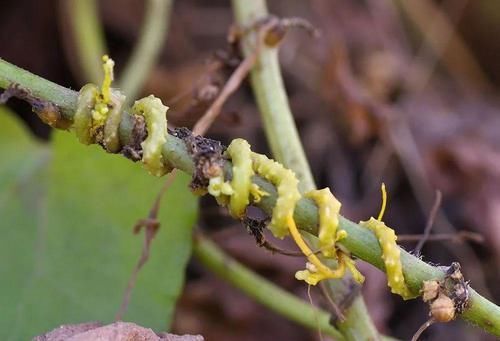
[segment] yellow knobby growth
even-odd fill
[[[142,161],[145,167],[152,175],[161,176],[172,170],[163,160],[162,149],[166,141],[167,131],[166,113],[169,108],[162,104],[161,100],[152,95],[135,101],[132,109],[134,114],[140,115],[144,116],[147,128],[148,134],[147,138],[141,143],[143,154]]]
[[[101,126],[105,123],[111,102],[111,85],[114,78],[114,74],[113,70],[114,66],[114,61],[106,55],[102,57],[103,62],[104,78],[101,86],[100,93],[96,97],[96,103],[94,109],[92,112],[95,128]]]
[[[257,185],[252,183],[250,186],[250,194],[252,195],[254,203],[259,203],[264,196],[269,196],[269,193],[263,190]]]
[[[111,90],[111,84],[113,80],[113,73],[114,61],[107,56],[103,56],[103,61],[104,79],[100,89],[96,85],[90,84],[85,85],[80,91],[77,107],[74,118],[73,127],[78,138],[82,143],[87,144],[98,143],[103,145],[107,151],[114,153],[119,152],[121,146],[118,134],[121,120],[122,110],[122,106],[125,100],[125,96],[118,91]]]
[[[324,279],[342,277],[347,267],[357,281],[362,282],[364,278],[355,267],[354,261],[344,252],[336,248],[335,243],[339,240],[348,236],[346,232],[338,229],[340,204],[328,189],[313,191],[307,194],[318,204],[320,221],[320,245],[324,255],[337,260],[338,266],[334,271],[325,265],[311,250],[302,237],[296,226],[293,216],[295,207],[301,195],[298,189],[298,181],[294,173],[281,165],[263,155],[251,152],[249,143],[242,139],[234,139],[227,149],[227,154],[232,160],[232,181],[225,181],[223,175],[214,177],[209,180],[208,192],[217,198],[219,203],[228,204],[232,215],[241,218],[252,196],[257,203],[262,197],[268,194],[251,182],[253,174],[257,174],[265,178],[277,187],[278,196],[271,220],[270,229],[275,237],[280,238],[290,234],[302,252],[308,259],[305,270],[296,272],[296,278],[313,285]]]
[[[104,127],[104,138],[103,143],[107,151],[112,153],[116,153],[120,150],[119,127],[121,121],[123,108],[122,107],[127,97],[117,91],[113,91],[110,98],[111,108],[107,114],[107,118]]]
[[[379,242],[382,252],[382,257],[386,270],[388,285],[391,289],[391,292],[399,295],[406,299],[414,298],[416,295],[412,294],[405,282],[400,255],[400,250],[396,242],[397,238],[395,231],[382,222],[382,218],[386,207],[387,197],[384,183],[382,185],[382,207],[377,219],[372,217],[367,221],[361,221],[360,225],[364,226],[373,231]]]
[[[302,280],[311,285],[315,285],[320,281],[324,279],[330,279],[339,278],[343,276],[345,272],[346,263],[345,263],[343,258],[346,257],[340,250],[337,254],[338,260],[338,268],[334,270],[331,269],[322,263],[320,259],[313,253],[302,237],[296,226],[293,216],[289,216],[287,219],[290,233],[295,242],[302,252],[307,257],[308,261],[306,265],[306,270],[299,271],[294,275],[298,280]]]
[[[314,200],[318,206],[319,226],[318,239],[319,237],[319,246],[322,253],[325,257],[335,257],[335,242],[347,236],[345,230],[337,231],[339,223],[339,215],[341,204],[333,195],[329,188],[319,190],[315,190],[307,193],[306,196]]]
[[[249,203],[249,196],[251,188],[251,178],[254,174],[254,171],[252,167],[251,152],[249,143],[243,139],[236,139],[231,142],[226,152],[231,156],[233,164],[232,171],[232,179],[230,185],[234,192],[230,197],[229,206],[230,212],[235,217],[240,218],[244,215],[245,210]]]
[[[288,218],[293,216],[295,207],[297,202],[301,197],[298,187],[298,180],[293,172],[285,168],[280,164],[268,158],[264,155],[255,153],[251,153],[251,157],[254,171],[265,178],[277,187],[278,197],[274,208],[269,227],[274,236],[281,239],[289,234],[288,223]]]
[[[225,206],[229,205],[229,210],[232,215],[237,218],[241,218],[245,213],[246,208],[249,204],[250,200],[250,195],[254,198],[254,202],[259,202],[263,196],[270,195],[261,189],[255,184],[251,183],[251,177],[255,174],[252,163],[250,146],[246,140],[242,139],[234,139],[226,150],[226,154],[232,159],[232,181],[225,181],[223,174],[209,179],[208,192],[217,199],[218,203]]]

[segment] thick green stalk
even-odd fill
[[[52,82],[44,79],[25,70],[7,62],[0,58],[0,88],[6,88],[13,84],[18,84],[22,87],[30,90],[34,96],[50,101],[59,106],[66,118],[71,120],[76,106],[78,93],[69,89]]]
[[[295,172],[300,181],[300,189],[304,192],[312,190],[316,188],[291,111],[281,74],[278,57],[278,48],[263,47],[260,52],[258,62],[251,72],[252,87],[263,119],[265,132],[275,159]],[[365,340],[378,338],[378,333],[366,309],[363,298],[359,293],[354,303],[345,312],[346,321],[338,324],[347,340]],[[237,23],[243,27],[250,27],[259,20],[269,15],[267,9],[265,0],[246,1],[242,0],[232,0]],[[242,48],[245,55],[251,54],[255,48],[258,33],[249,34],[242,38]],[[324,285],[328,285],[333,292],[338,291],[345,292],[348,284],[341,280],[327,280]],[[309,243],[313,246],[317,245],[317,238],[306,234]]]
[[[97,0],[68,0],[63,4],[70,16],[69,23],[72,27],[75,41],[76,53],[79,59],[83,73],[88,81],[96,83],[100,83],[102,79],[102,62],[101,58],[106,52],[102,26],[100,24],[98,11]]]
[[[119,86],[128,98],[133,99],[137,97],[152,69],[164,45],[164,41],[168,31],[170,12],[172,5],[172,0],[148,0],[146,3],[146,10],[139,40],[125,68],[119,81]]]
[[[52,102],[61,108],[66,118],[72,119],[76,106],[78,93],[23,70],[5,61],[0,58],[0,88],[5,88],[14,83],[18,84],[22,87],[28,89],[35,95],[44,100]],[[341,244],[351,251],[353,255],[371,264],[384,271],[384,267],[381,257],[381,251],[378,241],[372,232],[357,224],[341,217],[339,227],[348,233],[348,237],[342,240]],[[480,327],[491,334],[500,337],[500,308],[470,288],[470,304],[460,318]],[[421,288],[423,281],[444,278],[444,270],[430,265],[401,249],[401,257],[403,264],[405,278],[409,287],[414,293],[418,293]],[[194,169],[194,165],[183,141],[175,137],[169,135],[163,149],[163,155],[173,166],[185,172],[192,174]],[[313,234],[317,234],[318,213],[317,208],[311,200],[304,198],[298,202],[294,216],[298,227]],[[260,177],[256,176],[252,180],[270,194],[257,204],[270,215],[277,199],[276,187]],[[125,144],[130,138],[132,118],[125,114],[120,127],[120,138]],[[230,162],[226,168],[230,170]],[[231,174],[226,174],[227,178]]]
[[[328,335],[333,337],[337,340],[342,340],[343,336],[335,328],[330,325],[330,314],[319,309],[315,308],[308,303],[287,292],[251,271],[221,251],[214,243],[199,234],[195,239],[194,249],[193,247],[194,254],[206,267],[241,290],[261,304],[295,322],[313,330],[319,329],[322,334]]]

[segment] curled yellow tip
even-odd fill
[[[386,188],[384,183],[381,184],[382,200],[382,204],[380,212],[377,218],[377,220],[381,221],[385,212],[387,201],[387,195]]]

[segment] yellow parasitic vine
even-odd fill
[[[72,128],[81,142],[88,145],[93,143],[100,144],[109,152],[114,153],[120,152],[122,147],[119,136],[119,128],[124,108],[125,96],[117,90],[111,88],[113,77],[114,61],[107,56],[103,56],[104,79],[100,88],[92,84],[85,85],[80,91]],[[162,147],[166,141],[167,133],[166,113],[168,109],[159,99],[151,95],[135,102],[131,114],[143,116],[146,123],[147,137],[141,144],[142,150],[142,161],[146,169],[155,176],[163,175],[171,170],[162,155]]]
[[[225,181],[222,175],[210,179],[209,193],[217,197],[220,202],[227,203],[231,214],[236,217],[242,217],[250,201],[250,195],[256,201],[267,194],[251,183],[251,177],[255,174],[262,176],[277,187],[278,196],[269,227],[275,237],[282,238],[290,234],[308,261],[305,270],[296,272],[296,278],[305,281],[309,284],[315,285],[321,280],[331,278],[339,278],[344,275],[346,268],[352,272],[355,279],[361,282],[365,279],[355,268],[353,260],[337,247],[335,243],[347,235],[345,231],[338,229],[338,217],[341,205],[328,189],[310,192],[306,195],[316,201],[319,208],[320,224],[319,241],[323,257],[335,259],[338,265],[335,269],[331,269],[320,260],[306,243],[296,226],[293,216],[295,207],[298,201],[302,196],[298,189],[298,180],[293,172],[274,161],[261,154],[253,153],[248,142],[242,139],[235,139],[230,144],[226,153],[233,160],[232,177],[230,182]]]
[[[361,221],[360,225],[364,226],[373,231],[379,242],[382,250],[382,257],[386,270],[388,281],[388,285],[391,289],[391,292],[399,295],[406,299],[414,298],[416,295],[412,294],[405,282],[400,255],[400,250],[396,242],[398,240],[394,230],[387,226],[382,220],[385,211],[387,200],[387,195],[385,187],[383,183],[381,188],[382,194],[382,207],[377,219],[372,217],[367,221]]]
[[[347,269],[352,273],[354,279],[360,283],[364,281],[363,275],[356,269],[354,260],[336,243],[347,236],[346,231],[339,229],[339,215],[341,204],[328,189],[317,190],[306,193],[305,196],[313,200],[318,207],[319,217],[319,246],[322,257],[335,264],[333,268],[325,264],[311,249],[298,230],[293,216],[296,204],[303,197],[298,188],[298,180],[293,172],[263,155],[252,152],[249,143],[242,139],[234,139],[226,150],[226,157],[232,160],[232,178],[227,182],[222,173],[209,179],[208,192],[222,204],[227,205],[231,214],[237,218],[243,218],[247,207],[251,201],[258,202],[268,194],[251,181],[254,175],[260,175],[276,186],[278,195],[269,227],[275,237],[282,238],[290,234],[301,251],[307,259],[306,269],[296,273],[295,277],[315,286],[320,280],[342,277]],[[119,137],[119,128],[122,117],[125,96],[118,91],[111,88],[114,62],[108,57],[103,57],[104,80],[100,88],[92,84],[85,85],[80,92],[72,128],[81,142],[85,144],[99,143],[110,152],[115,153],[120,152],[122,147]],[[135,102],[130,114],[143,116],[147,130],[147,136],[141,144],[143,165],[152,175],[161,176],[171,170],[162,154],[162,148],[168,135],[167,130],[166,113],[168,109],[159,99],[151,95]],[[387,200],[385,186],[382,186],[382,209],[377,219],[372,217],[368,221],[359,223],[374,232],[382,248],[382,254],[388,278],[388,284],[392,292],[401,295],[405,299],[413,297],[405,283],[395,232],[382,222]]]

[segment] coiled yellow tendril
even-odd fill
[[[166,113],[169,108],[162,104],[161,100],[152,95],[151,95],[135,102],[132,109],[134,114],[143,115],[147,124],[148,136],[141,144],[143,152],[143,156],[142,160],[146,169],[152,174],[156,176],[161,176],[167,173],[170,169],[163,160],[162,149],[166,141],[167,132]]]
[[[120,152],[121,146],[119,135],[119,128],[122,117],[123,107],[126,97],[120,92],[112,88],[114,61],[107,56],[103,56],[104,79],[100,88],[92,84],[84,85],[80,91],[72,127],[81,143],[89,145],[94,143],[101,144],[108,152],[115,153]],[[159,99],[151,95],[135,102],[131,114],[144,116],[148,137],[141,143],[142,151],[142,161],[146,169],[155,176],[161,176],[171,170],[167,162],[163,161],[162,149],[167,137],[167,130],[166,113],[168,109]]]
[[[268,195],[251,182],[251,177],[256,173],[276,185],[278,196],[269,227],[275,237],[282,238],[290,234],[307,259],[306,270],[296,272],[296,278],[313,285],[324,279],[342,277],[347,267],[353,274],[355,279],[361,282],[365,279],[354,266],[354,261],[343,252],[336,247],[335,243],[348,234],[342,230],[338,231],[338,219],[340,204],[328,189],[310,192],[306,195],[315,200],[319,207],[320,223],[320,231],[319,235],[322,254],[326,257],[336,259],[338,264],[337,269],[332,269],[327,266],[317,257],[304,240],[296,226],[293,216],[295,207],[298,201],[302,197],[298,189],[298,180],[293,172],[263,155],[251,152],[249,143],[242,139],[234,139],[227,149],[227,156],[231,158],[233,165],[231,182],[225,181],[223,175],[218,176],[210,179],[209,188],[209,193],[215,196],[220,202],[228,203],[231,214],[236,217],[242,218],[251,196],[255,202]]]
[[[387,199],[387,195],[385,187],[383,183],[381,187],[382,195],[382,207],[377,219],[372,217],[367,221],[361,221],[360,225],[364,226],[373,231],[379,242],[382,250],[382,257],[386,270],[388,285],[391,289],[391,292],[399,295],[406,299],[414,298],[416,295],[412,294],[405,282],[400,255],[400,250],[396,242],[398,240],[394,230],[387,226],[382,220],[383,215],[386,207]]]

